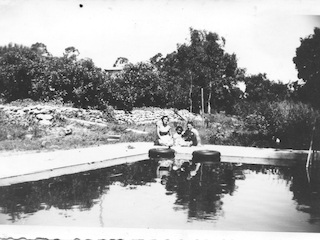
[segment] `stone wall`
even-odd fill
[[[115,117],[119,123],[126,123],[143,124],[154,123],[160,120],[162,116],[168,116],[171,122],[176,122],[180,121],[184,119],[195,121],[196,120],[201,120],[201,117],[193,114],[186,110],[181,110],[176,113],[173,109],[168,109],[152,108],[154,109],[134,110],[130,113],[125,113],[125,111],[119,110],[115,110]]]
[[[15,122],[28,125],[30,121],[38,121],[42,125],[50,125],[54,124],[55,120],[69,118],[78,119],[101,124],[107,124],[107,117],[103,112],[96,110],[91,110],[68,107],[41,105],[36,105],[23,107],[4,105],[0,105],[0,109],[5,115],[8,121]],[[201,120],[201,117],[193,114],[186,110],[181,110],[176,113],[173,109],[147,108],[143,110],[139,109],[134,110],[130,113],[120,110],[114,110],[114,115],[113,113],[114,120],[120,124],[144,124],[153,123],[159,120],[162,116],[167,115],[172,122],[177,122],[182,120],[181,116],[185,119],[196,121]]]

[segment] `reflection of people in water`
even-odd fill
[[[172,168],[166,182],[166,187],[167,191],[172,193],[175,192],[177,196],[176,204],[190,207],[189,208],[189,217],[199,217],[199,215],[205,212],[214,214],[218,211],[220,204],[220,200],[221,194],[232,194],[235,188],[235,181],[232,172],[232,167],[227,164],[210,164],[196,163],[185,161],[180,166],[180,168],[176,169]]]
[[[168,177],[172,168],[173,160],[169,159],[165,159],[167,160],[162,160],[158,162],[158,166],[156,172],[157,170],[157,178],[160,179],[161,184],[164,185],[166,184]]]

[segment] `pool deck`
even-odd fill
[[[34,151],[20,152],[14,151],[0,152],[0,186],[6,186],[19,183],[40,180],[63,175],[87,171],[111,166],[121,164],[139,161],[139,160],[148,159],[148,149],[160,147],[148,142],[135,142],[133,143],[118,143],[92,147],[67,150],[44,151],[38,152]],[[185,159],[192,159],[192,151],[204,149],[219,151],[221,154],[221,161],[226,162],[232,162],[260,164],[275,164],[280,158],[284,165],[299,161],[306,161],[308,150],[283,150],[267,148],[242,147],[234,146],[207,145],[196,147],[172,147],[176,152],[176,158]]]

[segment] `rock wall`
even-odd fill
[[[56,120],[70,118],[88,121],[96,123],[107,124],[108,120],[108,116],[101,111],[66,107],[42,105],[36,105],[23,107],[4,105],[0,105],[0,112],[3,112],[7,121],[14,122],[18,122],[27,126],[31,121],[36,121],[40,124],[49,126],[54,124]],[[196,121],[201,120],[201,117],[193,114],[186,110],[181,110],[176,113],[173,109],[148,108],[144,109],[135,109],[130,113],[120,110],[114,110],[113,116],[114,120],[120,124],[144,124],[153,123],[159,120],[164,115],[168,116],[172,122],[177,122],[182,120],[181,116],[185,119]]]
[[[168,116],[171,122],[176,122],[180,121],[184,119],[195,121],[196,120],[201,120],[201,117],[193,114],[186,110],[181,110],[176,113],[173,109],[169,109],[151,108],[150,109],[146,109],[142,110],[138,109],[134,110],[130,113],[125,113],[125,111],[119,110],[115,110],[115,117],[119,123],[145,124],[154,123],[160,120],[162,116]]]
[[[23,107],[0,105],[0,111],[4,112],[5,116],[9,122],[18,122],[21,124],[27,124],[31,121],[38,121],[42,125],[52,125],[56,120],[68,118],[75,118],[89,121],[102,123],[107,121],[103,116],[102,112],[95,110],[90,110],[80,109],[68,107],[63,107],[42,105],[38,105]]]

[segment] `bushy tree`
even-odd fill
[[[296,50],[296,56],[292,59],[298,71],[298,78],[303,80],[305,83],[303,87],[301,88],[303,99],[306,100],[318,108],[320,107],[320,97],[319,99],[320,93],[320,28],[314,28],[314,34],[307,36],[306,38],[300,39],[301,44]]]
[[[67,47],[63,57],[53,57],[48,51],[45,44],[41,43],[34,43],[31,48],[23,46],[10,44],[0,48],[0,93],[3,98],[8,101],[12,101],[18,99],[30,98],[34,100],[40,100],[45,101],[58,99],[64,102],[70,102],[79,107],[97,107],[105,103],[100,95],[101,93],[100,89],[106,77],[102,70],[96,67],[91,59],[86,59],[76,60],[79,52],[75,47]]]
[[[271,81],[267,78],[266,74],[261,74],[260,72],[260,74],[248,76],[249,77],[245,77],[245,83],[246,87],[245,94],[245,98],[247,101],[256,102],[268,101],[271,102],[278,101],[282,101],[288,99],[290,96],[290,90],[288,84],[284,84],[280,82],[277,82]]]
[[[166,93],[166,87],[159,75],[157,70],[152,64],[140,62],[136,64],[128,64],[124,67],[123,71],[112,76],[107,85],[109,86],[105,88],[108,93],[105,93],[105,96],[109,96],[109,102],[113,105],[126,110],[131,111],[134,107],[151,106],[164,107],[166,104],[165,91]]]
[[[11,101],[22,98],[28,98],[30,95],[32,87],[32,74],[34,71],[33,67],[39,62],[39,56],[33,51],[27,47],[15,44],[10,44],[7,46],[1,47],[0,52],[0,93],[2,97],[8,101]]]

